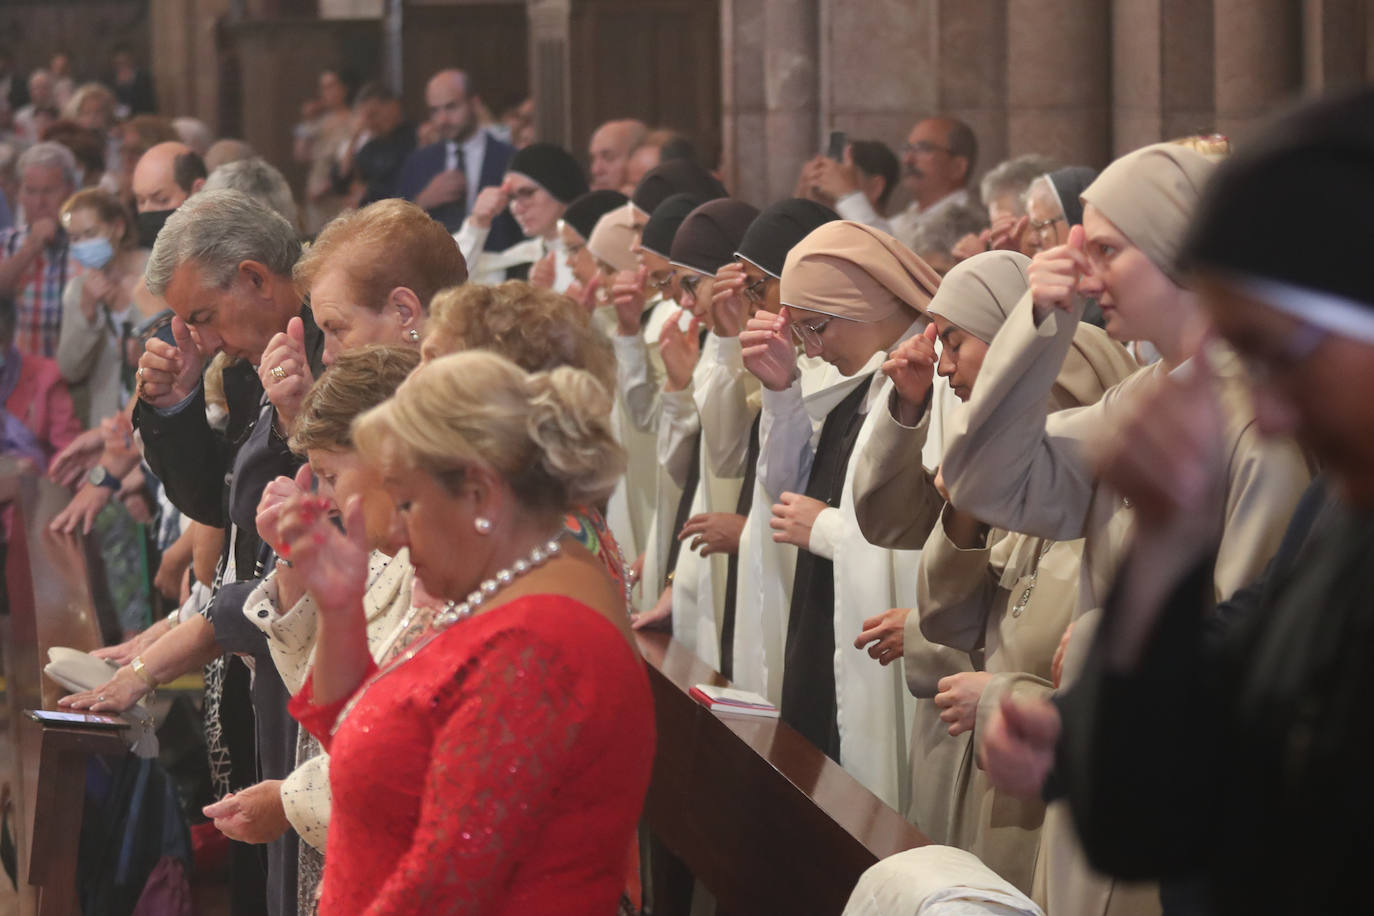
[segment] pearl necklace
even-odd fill
[[[558,533],[534,547],[526,557],[520,558],[482,582],[461,604],[450,600],[432,619],[429,634],[409,648],[357,689],[336,718],[331,734],[336,733],[339,726],[370,688],[380,680],[416,656],[420,651],[449,627],[474,615],[489,599],[521,577],[560,555],[562,551],[561,540],[567,529],[561,529]],[[421,608],[414,605],[398,627],[397,634],[403,639]]]

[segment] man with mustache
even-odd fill
[[[807,165],[821,173],[813,182],[817,188],[836,197],[835,209],[843,219],[864,223],[893,235],[909,247],[913,244],[918,227],[935,218],[947,207],[965,205],[972,201],[968,186],[973,176],[977,155],[977,140],[971,128],[961,121],[946,116],[922,119],[914,125],[902,150],[901,172],[903,186],[912,198],[908,207],[888,220],[880,215],[863,191],[859,174],[848,153],[842,163],[827,158]]]

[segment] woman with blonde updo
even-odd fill
[[[484,349],[503,355],[528,371],[542,371],[564,366],[583,369],[593,374],[609,390],[613,390],[616,368],[614,352],[608,340],[591,326],[587,314],[571,298],[513,279],[494,286],[464,286],[442,291],[431,301],[429,326],[420,351],[424,361],[461,350]]]
[[[654,743],[651,700],[642,664],[632,647],[622,597],[579,546],[564,535],[563,518],[572,506],[603,502],[624,468],[624,456],[609,424],[609,393],[589,373],[566,368],[530,375],[495,354],[472,352],[447,356],[419,368],[387,402],[355,421],[354,438],[362,458],[379,472],[398,512],[400,538],[426,591],[448,602],[423,637],[396,661],[379,669],[368,652],[363,613],[367,549],[362,501],[355,497],[344,506],[346,534],[334,527],[318,499],[300,493],[283,506],[277,546],[318,604],[319,628],[313,673],[292,704],[292,713],[324,743],[333,760],[333,810],[320,913],[413,913],[421,901],[462,901],[470,913],[611,913],[625,877],[626,855],[649,780]]]

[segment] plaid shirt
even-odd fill
[[[81,266],[69,261],[69,241],[64,231],[53,244],[31,262],[17,281],[14,294],[17,321],[14,343],[19,351],[52,358],[57,350],[62,314],[62,293],[68,279],[82,272]],[[7,229],[0,233],[0,256],[6,259],[14,256],[27,238],[28,227]]]

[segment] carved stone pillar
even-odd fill
[[[529,33],[530,87],[535,100],[535,134],[540,140],[572,147],[571,111],[572,75],[570,71],[570,21],[572,0],[528,0]]]
[[[1034,152],[1049,155],[1066,164],[1102,165],[1111,158],[1110,134],[1111,36],[1108,9],[1098,0],[1009,0],[1007,8],[1007,128],[1008,156]]]
[[[1115,156],[1163,139],[1211,129],[1216,125],[1215,81],[1214,0],[1115,0],[1112,7],[1112,54],[1113,152]]]
[[[1214,0],[1216,20],[1215,65],[1216,128],[1226,134],[1241,134],[1281,104],[1294,98],[1302,87],[1302,7],[1287,0]]]

